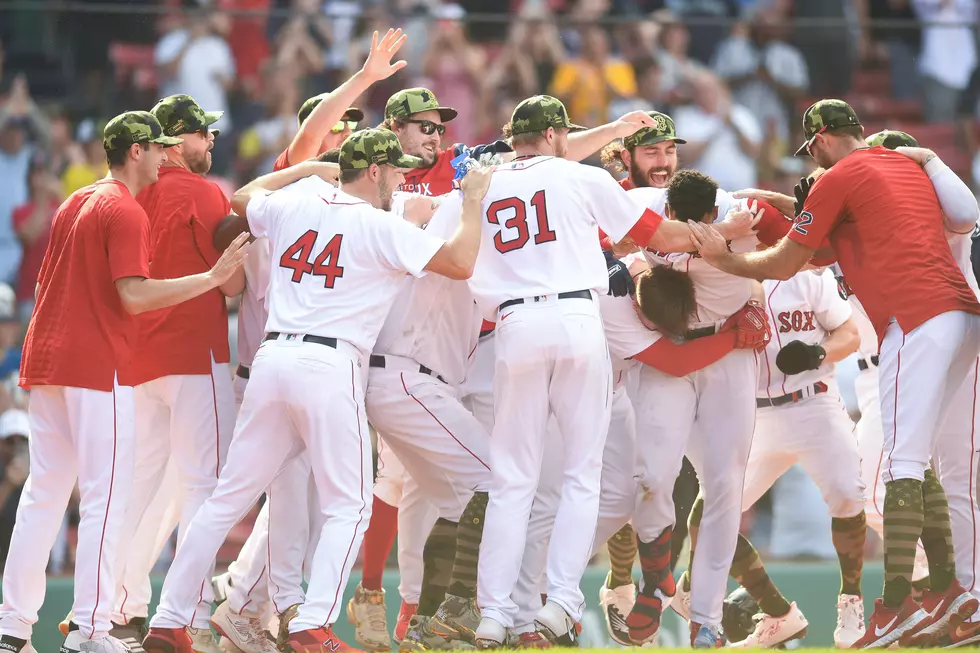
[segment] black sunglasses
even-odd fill
[[[428,120],[418,120],[406,119],[399,122],[418,124],[422,133],[425,135],[430,135],[437,132],[440,136],[444,135],[446,128],[444,124],[438,124]]]

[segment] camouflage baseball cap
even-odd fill
[[[182,143],[182,139],[166,136],[159,121],[152,113],[144,111],[132,111],[121,114],[109,121],[104,130],[103,146],[107,151],[127,148],[136,143],[157,143],[168,147]]]
[[[803,125],[805,142],[796,152],[797,156],[805,155],[815,136],[830,129],[852,126],[861,126],[860,121],[855,111],[848,103],[838,99],[825,99],[812,104],[805,112],[803,118]]]
[[[400,91],[391,96],[385,106],[385,118],[407,118],[414,114],[425,111],[434,110],[438,111],[443,122],[448,122],[457,117],[458,113],[454,108],[440,106],[435,94],[427,88],[413,88]]]
[[[555,128],[566,128],[570,131],[579,131],[587,128],[569,122],[564,104],[556,98],[545,95],[536,95],[525,100],[518,104],[512,115],[510,126],[512,135],[542,131],[550,127]]]
[[[205,112],[191,96],[184,94],[177,94],[162,99],[150,110],[159,121],[165,134],[169,136],[178,136],[182,134],[194,133],[205,129],[219,120],[225,112]],[[217,135],[219,130],[211,130]]]
[[[399,168],[417,168],[422,166],[422,158],[404,154],[397,136],[392,131],[382,128],[372,128],[359,131],[348,137],[340,147],[339,163],[341,170],[366,169],[372,164],[393,166]]]
[[[903,131],[893,130],[884,130],[871,135],[866,139],[866,143],[871,147],[880,146],[890,149],[894,149],[901,146],[915,147],[919,147],[917,140],[909,134]]]
[[[684,144],[688,141],[677,137],[674,123],[670,115],[655,111],[651,111],[646,113],[654,122],[654,127],[646,127],[623,139],[624,146],[631,151],[637,146],[653,145],[665,141],[672,141],[679,144]]]
[[[298,121],[301,126],[317,106],[327,97],[328,93],[324,93],[312,97],[306,100],[301,107],[298,113]],[[364,119],[364,115],[363,111],[355,107],[350,107],[343,115],[341,119],[347,121],[360,122]]]

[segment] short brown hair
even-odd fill
[[[546,130],[524,133],[513,135],[512,126],[509,122],[502,126],[502,133],[506,141],[510,144],[512,148],[523,147],[534,145],[544,138]]]
[[[340,184],[346,184],[355,182],[368,171],[369,168],[345,169],[341,168],[339,175],[339,180]]]
[[[864,133],[863,126],[859,125],[850,125],[848,126],[841,127],[828,130],[830,134],[837,136],[848,136],[860,140],[864,140]]]
[[[605,146],[600,153],[600,161],[603,167],[611,172],[615,173],[626,172],[626,165],[622,158],[622,152],[627,149],[621,141],[613,141]]]
[[[128,159],[128,153],[131,146],[127,146],[110,150],[106,149],[106,155],[107,163],[110,168],[124,167]],[[145,151],[149,150],[149,143],[139,143],[140,148]]]
[[[331,163],[339,163],[340,152],[340,148],[333,148],[326,151],[317,156],[316,159],[318,162]]]
[[[636,300],[642,315],[658,329],[661,333],[670,338],[679,338],[684,335],[693,317],[697,314],[696,293],[692,278],[688,273],[665,266],[656,266],[641,273],[636,279]]]

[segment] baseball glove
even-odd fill
[[[814,180],[810,177],[805,177],[800,179],[800,181],[794,188],[795,201],[794,206],[795,216],[798,216],[802,213],[805,202],[814,182]]]
[[[620,297],[635,294],[635,283],[626,265],[615,257],[612,251],[604,250],[607,266],[609,282],[609,295],[616,297]]]
[[[821,345],[810,345],[798,340],[789,343],[778,352],[776,359],[776,364],[779,370],[788,375],[798,374],[805,371],[818,369],[826,356],[826,352]]]
[[[729,642],[739,642],[744,640],[756,629],[756,616],[763,613],[755,601],[744,588],[740,587],[735,590],[724,600],[723,607],[722,626]]]
[[[736,349],[754,349],[761,350],[767,345],[771,338],[771,332],[768,319],[763,306],[758,301],[750,300],[744,307],[730,317],[725,323],[723,329],[733,328],[736,332]]]

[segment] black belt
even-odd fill
[[[567,299],[576,298],[592,300],[592,293],[588,290],[578,290],[580,291],[562,292],[557,295],[558,299]],[[508,300],[500,304],[499,310],[502,310],[510,306],[515,305],[534,302],[538,299],[537,298],[519,299]]]
[[[336,349],[338,344],[337,338],[328,337],[324,337],[313,335],[303,335],[301,339],[303,342],[307,342],[324,345]],[[280,332],[268,332],[262,341],[277,340],[281,334]]]
[[[250,371],[249,367],[240,364],[236,371],[236,375],[241,378],[248,380],[250,376]]]
[[[379,355],[371,354],[369,361],[369,366],[373,368],[386,368],[386,360],[384,355]],[[419,365],[419,372],[433,377],[444,383],[448,383],[443,377],[429,368],[423,365]]]
[[[483,338],[488,335],[492,334],[494,331],[493,327],[490,329],[482,330],[479,334],[479,338]]]
[[[790,403],[797,402],[805,397],[804,390],[799,390],[782,396],[771,398],[757,398],[757,408],[770,407],[774,407],[784,405]],[[819,394],[828,392],[828,386],[822,382],[817,382],[812,386],[813,390],[813,394]]]
[[[858,359],[858,367],[860,371],[865,371],[870,369],[868,362],[864,358]],[[875,355],[870,357],[871,364],[876,367],[879,365],[879,355]]]
[[[717,330],[715,326],[708,326],[688,330],[684,334],[684,339],[688,341],[717,334]]]

